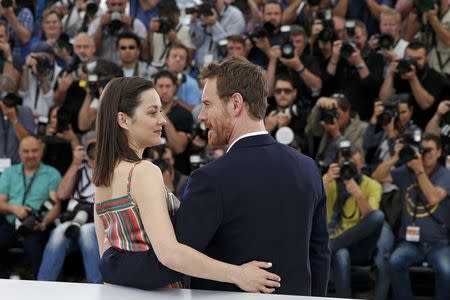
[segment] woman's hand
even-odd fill
[[[265,269],[272,267],[272,264],[270,263],[258,261],[254,261],[241,265],[238,272],[236,285],[243,290],[247,292],[262,293],[273,293],[275,289],[280,287],[281,278],[277,275],[264,270]]]

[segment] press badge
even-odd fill
[[[420,240],[420,227],[416,226],[407,226],[406,231],[406,241],[413,242],[419,242]]]
[[[4,172],[3,171],[7,168],[11,166],[11,159],[9,158],[0,158],[0,174]]]
[[[212,62],[213,60],[213,55],[209,53],[210,54],[206,54],[204,57],[204,64],[202,65],[206,66]]]

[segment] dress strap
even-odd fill
[[[134,201],[130,193],[131,187],[131,182],[133,171],[136,165],[140,163],[142,161],[139,161],[133,165],[129,172],[127,183],[127,194],[130,198],[130,200],[131,198],[133,202]]]

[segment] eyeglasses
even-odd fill
[[[283,93],[288,94],[292,93],[293,90],[289,88],[276,88],[275,90],[274,88],[274,92],[275,94],[279,94]]]
[[[130,50],[134,50],[138,47],[132,45],[130,46],[120,46],[119,49],[123,51],[128,50],[126,49]]]

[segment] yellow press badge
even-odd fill
[[[420,227],[416,226],[407,226],[406,231],[406,241],[413,242],[419,242],[420,240]]]

